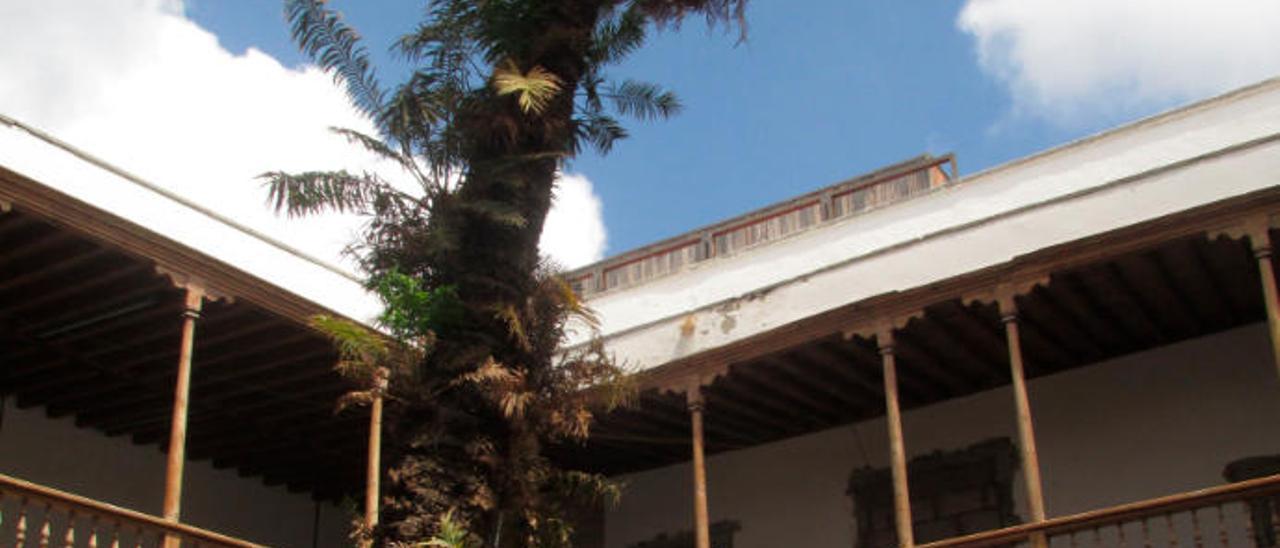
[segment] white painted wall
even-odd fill
[[[130,509],[156,515],[161,514],[166,460],[164,453],[156,447],[134,445],[125,437],[108,438],[93,430],[76,428],[72,419],[48,419],[40,409],[17,409],[10,398],[4,406],[3,422],[0,426],[0,473]],[[271,546],[306,548],[312,546],[316,505],[307,494],[290,494],[283,486],[267,487],[257,478],[242,478],[233,470],[215,470],[208,461],[188,462],[186,466],[181,521],[201,528]],[[344,547],[349,518],[336,506],[325,502],[320,506],[319,547]]]
[[[729,258],[700,263],[686,271],[625,290],[593,296],[588,302],[600,316],[607,347],[626,363],[643,369],[728,344],[824,311],[889,292],[906,290],[1003,263],[1024,254],[1280,184],[1280,143],[1274,140],[1223,154],[1213,159],[1170,168],[1180,162],[1260,139],[1280,135],[1280,78],[967,177],[959,183],[909,201],[873,211]],[[681,328],[688,320],[697,327],[691,334]]]
[[[1037,430],[1047,508],[1052,517],[1224,483],[1220,474],[1225,464],[1240,457],[1280,453],[1280,388],[1264,325],[1258,324],[1031,381],[1028,388]],[[883,420],[874,420],[753,448],[714,455],[707,461],[710,519],[738,521],[742,527],[735,540],[735,548],[774,548],[793,545],[814,548],[854,547],[853,502],[844,494],[851,470],[864,465],[888,467],[887,431]],[[1011,390],[1007,387],[906,412],[904,420],[906,446],[911,457],[937,450],[959,449],[992,437],[1016,438]],[[606,516],[607,547],[623,548],[661,533],[692,528],[691,471],[686,464],[625,476],[628,486],[621,505]],[[1020,472],[1014,488],[1018,515],[1026,517]]]

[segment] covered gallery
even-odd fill
[[[586,447],[564,449],[556,457],[620,476],[628,485],[622,504],[582,523],[582,545],[615,548],[977,546],[1017,544],[1067,546],[1274,546],[1279,522],[1270,496],[1280,491],[1280,415],[1272,229],[1280,209],[1280,81],[1269,81],[973,175],[958,177],[952,157],[921,157],[574,271],[569,278],[602,316],[605,344],[639,373],[644,391],[637,406],[603,417]],[[327,342],[305,327],[306,318],[360,298],[358,284],[295,253],[147,190],[127,175],[9,120],[0,129],[0,391],[5,397],[0,450],[0,544],[51,542],[173,537],[214,545],[339,546],[348,517],[332,501],[363,492],[369,416],[331,413],[342,389]],[[185,444],[176,443],[175,395],[186,355],[192,355]],[[136,200],[169,200],[143,212],[119,205]],[[174,492],[173,469],[187,461],[181,496]]]

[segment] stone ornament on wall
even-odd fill
[[[1013,513],[1013,479],[1018,466],[1017,449],[1009,438],[997,438],[978,443],[962,450],[932,453],[914,458],[908,464],[908,479],[915,540],[921,543],[987,530],[1016,525],[1022,521]],[[852,472],[847,492],[853,499],[857,533],[855,548],[885,548],[898,546],[893,513],[893,490],[891,473],[888,468],[861,467]]]

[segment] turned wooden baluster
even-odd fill
[[[52,506],[47,503],[44,506],[44,511],[41,520],[43,523],[39,531],[38,546],[40,548],[48,548],[49,546],[51,535],[51,526],[50,515],[52,511]]]
[[[1196,508],[1189,511],[1192,528],[1194,546],[1198,548],[1204,548],[1203,537]]]
[[[24,497],[19,499],[18,512],[18,517],[15,528],[15,546],[22,546],[26,540],[28,525],[27,499]]]
[[[91,515],[87,525],[87,539],[86,548],[98,548],[98,517]]]
[[[1268,504],[1272,511],[1272,534],[1280,534],[1280,496],[1275,497],[1269,497]]]
[[[126,544],[127,548],[143,548],[145,545],[145,530],[140,526],[133,527],[134,535],[131,541]],[[162,546],[164,541],[164,536],[160,535],[159,545]]]
[[[1229,538],[1227,530],[1225,526],[1225,514],[1223,511],[1223,504],[1220,503],[1214,506],[1216,512],[1218,536],[1222,547],[1227,548],[1229,545]]]
[[[1169,537],[1169,546],[1173,548],[1179,547],[1178,536],[1173,524],[1170,513],[1166,513],[1163,515]]]
[[[1095,526],[1092,530],[1094,546],[1099,547],[1104,546],[1101,537],[1100,532],[1100,528]]]
[[[1140,521],[1141,525],[1141,529],[1143,537],[1143,544],[1144,548],[1152,548],[1150,530],[1148,520],[1147,518],[1142,518]]]
[[[67,513],[67,520],[63,537],[63,548],[74,548],[76,542],[75,511],[69,509]]]
[[[120,533],[123,527],[121,523],[117,521],[114,521],[109,529],[108,548],[121,548],[120,539]]]
[[[1117,535],[1120,548],[1127,548],[1127,540],[1125,530],[1125,524],[1120,522],[1117,526]]]

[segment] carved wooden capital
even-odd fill
[[[234,302],[234,297],[210,288],[203,278],[158,264],[156,268],[157,274],[167,277],[173,286],[187,291],[186,304],[186,309],[194,309],[198,311],[203,300],[215,301]]]
[[[893,336],[892,331],[904,328],[913,319],[922,318],[924,313],[923,308],[909,312],[897,314],[884,318],[880,318],[859,324],[842,332],[846,341],[857,335],[868,339],[874,336],[881,348],[892,347]]]
[[[1048,286],[1050,279],[1048,273],[1035,276],[1028,276],[999,283],[993,287],[970,293],[962,296],[962,303],[967,306],[977,303],[997,303],[1001,317],[1017,315],[1015,297],[1028,294],[1037,286]]]
[[[705,400],[702,389],[703,384],[696,382],[691,382],[686,389],[686,399],[687,407],[690,412],[701,412],[704,408],[705,404]]]
[[[1269,230],[1277,226],[1276,215],[1272,214],[1257,214],[1242,219],[1229,225],[1215,229],[1208,230],[1207,235],[1210,240],[1225,238],[1236,240],[1247,238],[1257,257],[1268,257],[1271,252],[1271,246]]]

